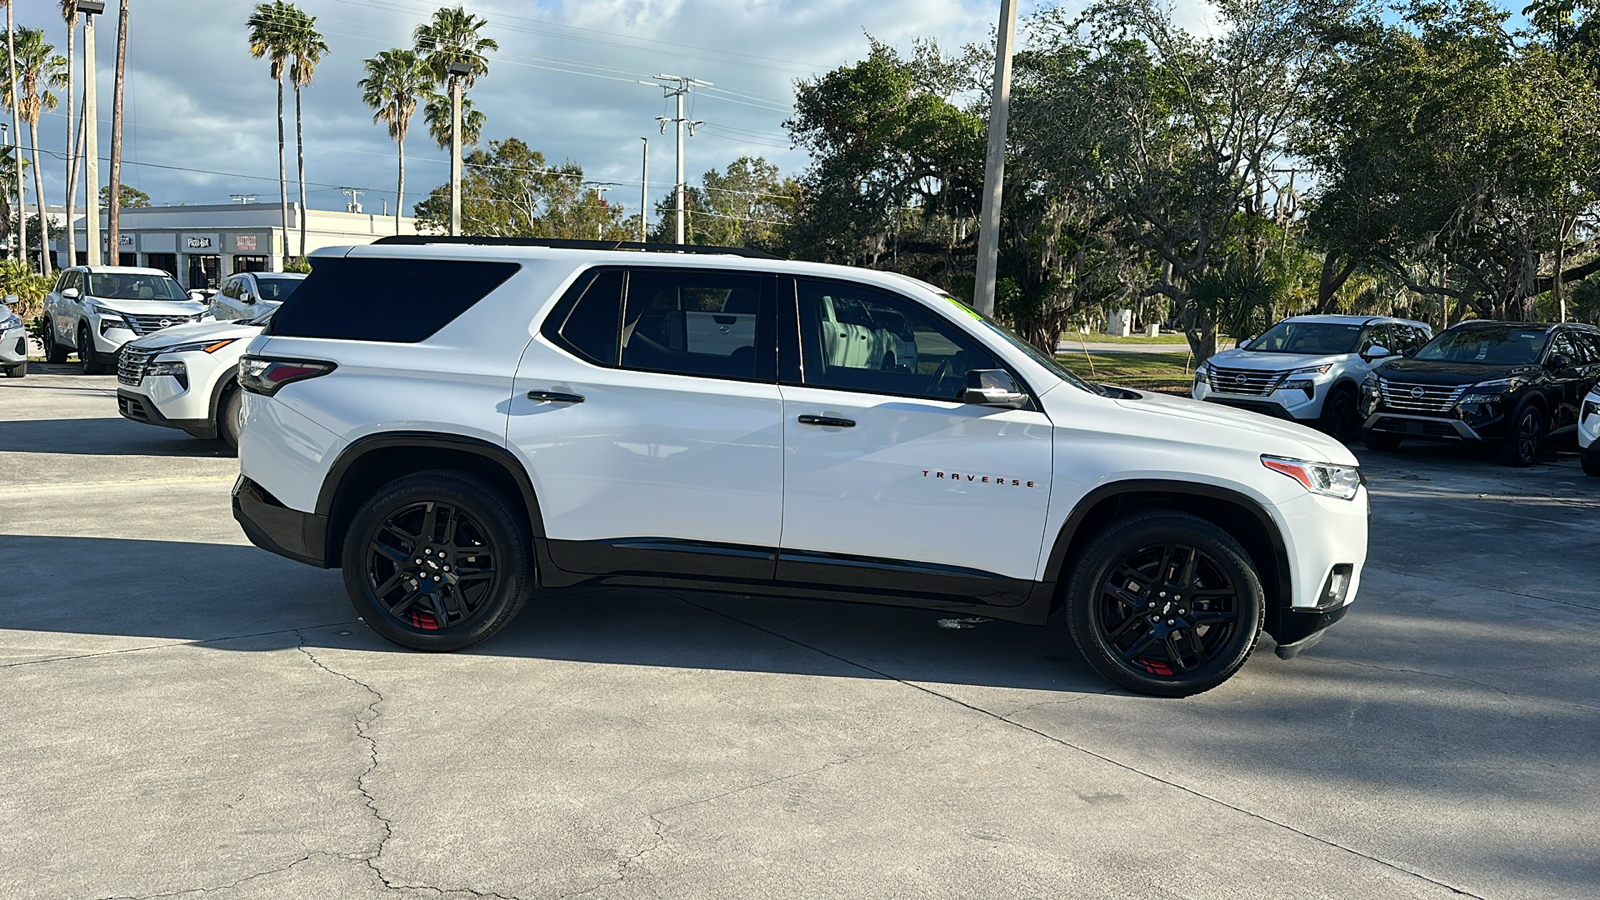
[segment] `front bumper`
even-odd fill
[[[117,398],[119,412],[123,417],[143,423],[182,430],[195,437],[207,440],[217,438],[217,427],[215,422],[209,419],[177,419],[166,416],[151,398],[119,387]]]
[[[1319,420],[1323,404],[1332,383],[1331,381],[1313,381],[1313,393],[1309,398],[1301,388],[1288,389],[1280,387],[1269,394],[1233,394],[1212,389],[1206,381],[1196,381],[1191,390],[1192,399],[1215,403],[1302,424]]]
[[[13,366],[26,362],[28,357],[27,339],[25,330],[19,327],[8,330],[0,334],[0,366]]]
[[[1278,645],[1278,656],[1288,659],[1320,640],[1320,633],[1343,617],[1358,593],[1367,552],[1370,511],[1368,492],[1364,486],[1355,499],[1346,501],[1307,493],[1276,506],[1292,590],[1287,603],[1268,610],[1266,628]],[[1330,597],[1328,593],[1334,574],[1341,572],[1345,579],[1342,595]]]
[[[237,480],[232,493],[233,515],[253,545],[299,562],[321,568],[331,568],[326,556],[327,517],[290,509],[254,482],[241,475]]]

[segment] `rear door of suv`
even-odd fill
[[[628,266],[585,271],[551,310],[519,365],[509,408],[508,443],[523,456],[534,479],[552,560],[566,572],[595,574],[678,573],[705,579],[770,580],[782,521],[782,401],[776,383],[773,276],[712,268]]]
[[[960,399],[969,370],[1007,367],[967,333],[910,298],[888,291],[843,281],[801,278],[780,281],[779,319],[784,328],[780,369],[784,402],[783,529],[777,581],[804,585],[823,584],[869,594],[935,596],[1007,606],[1023,603],[1036,572],[1051,481],[1052,427],[1044,413],[1032,409],[1012,410],[965,404]],[[915,350],[907,361],[885,366],[881,358],[833,353],[828,310],[857,304],[875,319],[906,321]]]

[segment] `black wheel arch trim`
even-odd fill
[[[213,387],[209,403],[209,418],[212,425],[220,432],[219,414],[221,410],[221,403],[222,399],[230,389],[243,389],[237,384],[238,364],[236,363],[219,378]]]
[[[1063,571],[1080,529],[1088,517],[1102,502],[1128,495],[1176,495],[1187,498],[1225,502],[1244,510],[1259,523],[1268,540],[1277,577],[1274,584],[1263,584],[1269,593],[1267,608],[1267,630],[1275,635],[1280,621],[1279,612],[1290,610],[1293,596],[1287,548],[1277,524],[1260,504],[1242,492],[1214,485],[1165,479],[1131,479],[1104,484],[1092,490],[1081,499],[1065,520],[1051,549],[1043,578],[1044,582],[1063,583]]]
[[[376,434],[358,439],[342,450],[324,478],[316,503],[316,514],[332,520],[339,491],[351,469],[364,457],[373,452],[399,448],[413,448],[465,452],[496,463],[517,486],[528,515],[531,536],[537,538],[545,537],[541,512],[530,476],[517,458],[504,447],[479,438],[439,432],[401,431]],[[330,541],[335,536],[330,532]]]

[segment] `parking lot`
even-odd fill
[[[1363,458],[1374,495],[1373,543],[1357,606],[1317,647],[1286,663],[1264,643],[1235,679],[1190,700],[1157,700],[1112,690],[1077,657],[1060,621],[1041,629],[985,621],[944,628],[932,612],[622,589],[546,595],[492,642],[452,656],[403,652],[370,634],[351,611],[338,572],[313,570],[248,546],[227,502],[238,464],[220,445],[117,418],[114,380],[38,365],[27,379],[0,384],[0,816],[0,897],[864,897],[1595,897],[1600,880],[1600,479],[1584,478],[1569,444],[1529,471],[1426,445]]]

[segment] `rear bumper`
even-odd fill
[[[171,419],[165,416],[149,398],[120,388],[117,395],[118,410],[123,417],[147,424],[183,430],[193,436],[203,439],[214,439],[218,436],[216,422],[206,419]]]
[[[233,514],[248,538],[255,546],[296,561],[320,568],[332,567],[326,559],[327,517],[290,509],[258,485],[241,475],[236,482],[232,495]]]

